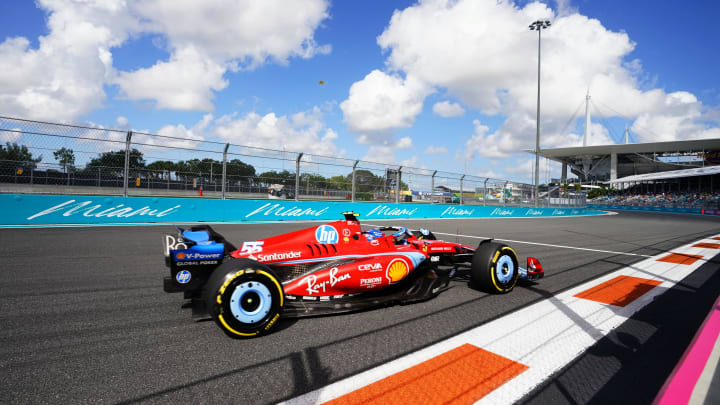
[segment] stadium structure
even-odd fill
[[[540,149],[539,156],[562,164],[561,179],[562,184],[567,182],[568,170],[578,177],[580,183],[588,185],[609,185],[613,188],[624,189],[639,184],[652,184],[655,191],[687,191],[702,190],[712,192],[720,189],[720,139],[706,139],[641,143],[629,143],[628,127],[625,128],[625,144],[597,145],[587,146],[590,135],[590,96],[586,95],[585,133],[583,137],[583,146],[546,149]],[[534,154],[534,149],[525,151]]]
[[[577,176],[581,183],[604,183],[615,184],[634,183],[675,179],[684,179],[701,187],[704,180],[699,178],[708,176],[706,181],[708,186],[719,187],[718,178],[720,170],[720,139],[699,140],[592,146],[545,149],[541,149],[540,156],[562,164],[562,183],[567,181],[568,169]]]

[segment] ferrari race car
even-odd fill
[[[183,292],[185,298],[191,301],[194,317],[212,317],[220,328],[231,337],[251,337],[269,333],[281,317],[299,317],[353,311],[381,305],[428,300],[448,288],[450,279],[464,275],[473,287],[493,293],[506,293],[512,290],[519,279],[530,280],[542,278],[544,273],[538,260],[528,256],[526,268],[518,267],[518,256],[510,246],[484,239],[477,248],[456,243],[439,240],[428,230],[411,230],[401,227],[385,227],[363,230],[355,213],[344,213],[345,219],[255,241],[245,241],[238,249],[208,226],[194,226],[187,230],[178,228],[178,235],[164,235],[165,259],[171,275],[164,277],[164,291],[169,292]]]

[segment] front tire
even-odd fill
[[[234,259],[224,263],[213,272],[206,285],[205,294],[208,311],[220,328],[231,337],[240,338],[245,338],[257,336],[267,333],[276,325],[284,305],[284,294],[282,286],[272,271],[267,267],[257,262],[246,259]]]
[[[473,256],[471,271],[471,283],[476,287],[484,291],[492,293],[507,293],[511,291],[517,282],[519,275],[518,259],[516,254],[513,249],[504,244],[493,242],[486,242],[479,245]]]

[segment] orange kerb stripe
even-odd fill
[[[619,276],[585,291],[575,295],[575,297],[581,298],[603,303],[621,307],[625,307],[632,302],[661,283],[660,281],[646,279],[627,276]]]
[[[673,253],[656,260],[659,261],[673,263],[677,264],[690,265],[699,259],[704,257],[699,255],[683,254]]]
[[[714,237],[711,239],[720,240],[720,237]]]
[[[469,344],[465,344],[452,350],[331,401],[325,404],[472,404],[527,369],[527,366]]]
[[[691,246],[695,247],[713,249],[720,249],[720,244],[710,243],[701,242],[693,245]]]

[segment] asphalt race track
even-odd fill
[[[509,240],[522,260],[528,255],[540,258],[547,276],[537,284],[519,287],[507,295],[490,295],[471,289],[459,281],[437,298],[423,303],[377,309],[352,314],[283,321],[271,335],[249,340],[231,340],[212,322],[192,322],[190,310],[181,308],[182,295],[162,292],[162,277],[167,272],[161,250],[161,235],[175,230],[171,226],[0,229],[0,397],[3,403],[132,403],[136,402],[233,403],[276,403],[313,390],[427,346],[626,265],[704,237],[720,233],[720,217],[644,213],[621,213],[609,216],[562,218],[403,221],[403,226],[430,228],[441,238],[454,241],[457,235],[474,235]],[[524,398],[523,403],[650,403],[690,342],[720,292],[720,263],[716,257],[668,291]],[[246,224],[213,226],[230,241],[254,240],[309,226],[305,224]],[[479,240],[460,236],[457,240],[474,246]],[[548,245],[593,249],[580,250]]]

